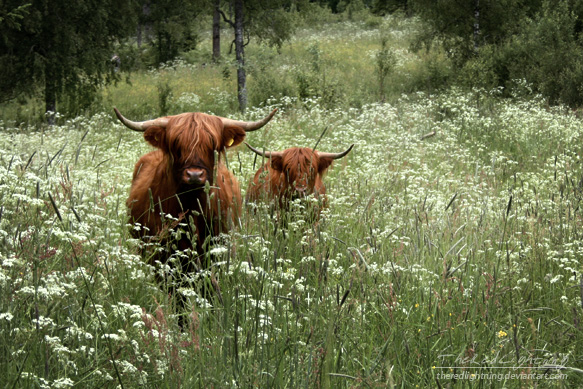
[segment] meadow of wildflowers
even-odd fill
[[[582,121],[577,114],[562,107],[549,107],[540,97],[501,99],[498,91],[454,89],[434,95],[420,93],[404,96],[390,104],[368,104],[356,109],[326,109],[317,98],[301,101],[288,97],[271,100],[265,107],[248,109],[245,118],[261,118],[277,106],[279,112],[265,129],[247,135],[253,146],[277,151],[294,146],[312,147],[327,127],[317,149],[335,152],[355,143],[352,153],[335,163],[325,178],[329,203],[316,225],[305,221],[306,202],[297,201],[287,215],[277,215],[265,204],[248,204],[237,227],[212,242],[213,266],[207,270],[220,284],[220,292],[206,301],[192,288],[178,291],[189,301],[185,311],[174,310],[174,301],[155,278],[157,270],[143,260],[139,243],[130,237],[125,203],[135,161],[150,148],[139,135],[118,124],[111,112],[73,119],[59,126],[36,128],[0,122],[0,383],[6,387],[64,388],[69,387],[466,387],[470,381],[443,377],[442,373],[465,373],[489,387],[576,387],[583,384],[583,263],[583,170],[581,166]],[[229,152],[227,161],[245,189],[261,161],[245,147]],[[193,93],[173,97],[184,110],[200,97]],[[480,374],[503,371],[525,375],[520,379]],[[182,329],[178,324],[178,314],[184,317]]]

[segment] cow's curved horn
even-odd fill
[[[261,151],[256,149],[250,145],[246,142],[244,142],[248,148],[257,154],[266,158],[277,157],[281,157],[283,156],[283,152],[273,152]]]
[[[338,159],[343,157],[347,155],[352,149],[354,145],[353,143],[348,149],[342,152],[338,153],[326,153],[320,152],[318,153],[319,157],[329,158],[334,159]]]
[[[241,121],[220,117],[218,117],[222,120],[224,127],[232,127],[237,126],[243,128],[247,132],[256,130],[262,127],[270,121],[278,109],[276,108],[266,117],[258,121],[252,122]]]
[[[161,118],[139,122],[135,122],[130,120],[126,118],[120,113],[118,109],[114,107],[114,110],[119,120],[127,127],[135,131],[143,132],[152,126],[165,127],[168,125],[168,118]]]

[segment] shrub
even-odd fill
[[[276,49],[261,44],[260,47],[247,62],[249,79],[248,84],[250,104],[258,106],[266,104],[269,99],[273,98],[280,99],[285,96],[294,96],[296,93],[296,87],[290,78],[285,66],[280,64],[278,60],[279,55]]]
[[[577,36],[580,20],[567,1],[553,2],[543,2],[543,8],[535,20],[524,20],[521,25],[521,33],[512,39],[502,48],[506,57],[509,76],[510,79],[524,78],[533,84],[537,90],[547,97],[552,104],[563,103],[574,106],[583,104],[583,65],[583,52],[582,41]]]

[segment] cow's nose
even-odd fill
[[[206,181],[206,173],[204,170],[198,169],[188,169],[185,173],[185,177],[187,184],[192,185],[204,185]]]

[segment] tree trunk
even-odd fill
[[[54,79],[54,74],[53,70],[51,66],[47,64],[45,67],[45,75],[44,73],[45,81],[45,113],[48,125],[55,125],[56,103],[56,87]]]
[[[138,23],[137,43],[138,47],[141,47],[142,42],[147,42],[151,41],[152,30],[152,26],[150,18],[151,11],[149,2],[145,2],[142,7],[142,12],[139,18]]]
[[[238,94],[239,107],[241,112],[245,111],[247,104],[247,96],[246,79],[244,55],[244,29],[243,0],[234,0],[235,16],[235,47],[237,63],[237,72]]]
[[[220,7],[220,0],[215,0],[213,19],[212,43],[213,47],[212,48],[212,57],[214,62],[218,62],[220,58],[221,54],[220,49],[220,18],[221,16],[219,11]]]
[[[137,31],[137,44],[138,48],[140,48],[142,43],[142,26],[140,22],[138,22]]]
[[[474,53],[476,54],[478,53],[479,43],[478,43],[480,31],[480,25],[479,23],[480,19],[480,15],[479,0],[474,0],[474,24],[473,35]]]

